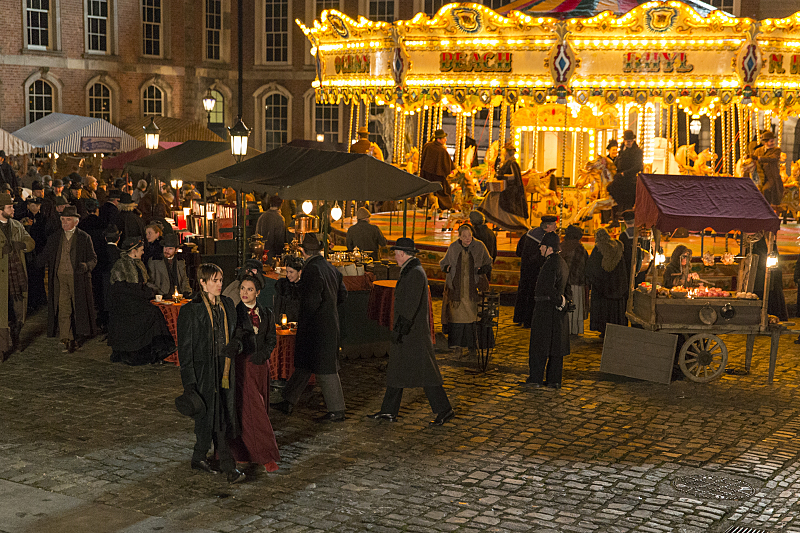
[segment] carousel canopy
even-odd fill
[[[0,149],[4,150],[7,155],[18,155],[33,153],[36,149],[28,143],[8,132],[0,128]]]
[[[149,174],[162,180],[205,181],[205,177],[208,172],[224,168],[235,161],[231,151],[230,143],[206,141],[189,140],[169,149],[145,157],[125,165],[126,170],[135,174]],[[249,159],[262,152],[249,147],[245,159]]]
[[[624,13],[645,2],[637,0],[515,0],[495,10],[501,15],[515,10],[531,15],[548,15],[559,18],[572,17],[589,17],[607,11],[617,14]],[[717,8],[707,3],[695,0],[685,0],[685,3],[704,16]]]
[[[414,197],[441,190],[441,185],[423,179],[365,154],[348,153],[283,146],[233,166],[208,174],[207,182],[212,185],[239,188],[269,194],[279,194],[283,199],[304,200],[351,200],[355,201],[394,200]]]
[[[119,128],[102,119],[58,113],[52,113],[16,131],[14,135],[38,149],[45,152],[66,153],[109,153],[124,152],[135,149],[142,144]]]
[[[702,231],[709,227],[720,233],[738,230],[748,233],[763,231],[776,233],[780,227],[780,220],[752,181],[746,178],[694,176],[650,175],[639,175],[636,193],[636,224],[657,229],[664,233],[669,233],[679,228],[685,228],[690,231]]]

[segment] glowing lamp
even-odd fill
[[[318,133],[316,136],[316,141],[319,142],[324,142],[325,139],[324,134]]]
[[[302,206],[302,210],[306,215],[310,215],[313,209],[313,205],[311,201],[307,200],[303,202]]]
[[[210,114],[216,104],[216,100],[212,94],[209,88],[202,101],[205,111]]]
[[[173,189],[174,190],[176,190],[182,187],[183,183],[182,180],[171,180],[171,182],[170,182]]]
[[[236,158],[237,162],[241,162],[243,157],[247,154],[247,150],[248,138],[251,130],[247,128],[240,117],[237,117],[237,120],[233,127],[229,127],[228,129],[231,141],[231,153]]]
[[[286,327],[288,323],[287,316],[286,314],[282,314],[281,319],[281,324],[284,329]]]
[[[766,263],[766,267],[769,268],[777,268],[778,264],[778,256],[776,252],[772,252],[767,256]]]
[[[695,119],[690,122],[689,129],[690,127],[690,132],[692,135],[696,135],[700,134],[701,130],[701,123],[699,120]]]
[[[664,264],[666,260],[665,255],[660,249],[655,255],[655,263],[658,267],[659,266]]]
[[[334,221],[339,221],[342,216],[342,210],[338,205],[338,201],[331,210],[331,216]]]
[[[190,216],[191,208],[187,207],[186,207],[182,209],[184,210],[183,211],[184,217],[188,218],[189,214]]]
[[[151,121],[148,125],[143,127],[145,134],[145,145],[148,150],[155,150],[158,148],[160,133],[160,128],[156,125],[154,121],[154,117],[151,117]]]

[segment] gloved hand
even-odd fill
[[[27,249],[26,248],[26,243],[21,241],[13,241],[12,244],[13,248],[18,251]]]
[[[401,344],[402,342],[403,335],[402,335],[398,332],[393,330],[391,333],[391,342],[394,344]]]
[[[477,269],[477,274],[487,274],[491,273],[492,267],[491,265],[486,265],[482,266]]]
[[[449,273],[451,269],[450,265],[446,265],[442,267],[442,271],[447,274],[448,273]]]
[[[562,295],[561,297],[561,301],[560,305],[556,306],[556,309],[559,311],[563,311],[565,308],[566,304],[566,300],[565,296]]]
[[[88,267],[87,263],[83,262],[82,262],[78,264],[77,271],[78,274],[82,274],[88,272]]]
[[[237,356],[240,350],[240,345],[238,339],[233,339],[221,350],[220,357],[233,359]]]

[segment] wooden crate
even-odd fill
[[[672,334],[649,331],[642,329],[607,324],[600,367],[601,372],[635,378],[670,385],[678,336]]]

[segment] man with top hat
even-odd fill
[[[346,242],[348,250],[352,251],[357,247],[362,251],[370,251],[373,255],[373,259],[378,260],[380,248],[386,246],[387,242],[379,227],[370,223],[371,212],[363,206],[357,209],[357,223],[348,228],[346,235]]]
[[[531,332],[529,350],[529,365],[530,375],[523,385],[534,388],[542,387],[545,377],[548,388],[561,389],[563,365],[563,357],[569,354],[569,331],[567,302],[572,298],[571,287],[568,283],[569,269],[565,261],[560,255],[560,241],[557,233],[549,232],[543,236],[540,245],[540,253],[545,259],[537,280],[534,313],[534,319],[536,326]]]
[[[162,236],[162,259],[149,259],[147,266],[150,276],[150,283],[157,293],[168,297],[177,291],[188,298],[192,291],[189,283],[184,260],[177,260],[178,236],[174,233]]]
[[[369,134],[368,127],[363,126],[358,129],[357,133],[358,141],[352,144],[350,148],[351,153],[363,154],[367,154],[371,146],[371,144],[368,138]]]
[[[521,258],[520,267],[520,274],[513,318],[513,322],[526,328],[530,328],[534,309],[536,285],[539,272],[544,261],[540,251],[541,241],[545,234],[556,230],[557,217],[550,215],[546,215],[541,218],[540,225],[529,230],[518,242],[516,249],[516,255]]]
[[[20,332],[26,317],[27,309],[28,283],[25,253],[34,250],[35,242],[27,232],[22,223],[14,219],[13,200],[9,194],[0,194],[0,317],[4,311],[7,317],[0,318],[0,361],[4,361],[18,348]]]
[[[256,233],[264,238],[265,251],[267,251],[269,259],[272,259],[283,254],[283,248],[287,241],[287,231],[284,218],[281,212],[283,201],[279,196],[276,195],[269,198],[269,209],[261,214],[256,224]]]
[[[44,250],[36,259],[37,266],[48,266],[48,337],[58,337],[65,346],[65,352],[73,353],[85,339],[94,336],[96,332],[95,313],[92,288],[91,272],[98,262],[90,236],[76,227],[80,220],[75,206],[66,206],[60,214],[61,230],[50,235]]]
[[[431,336],[428,281],[425,271],[416,255],[418,251],[413,240],[409,238],[399,238],[392,249],[401,272],[394,293],[394,312],[387,372],[387,387],[380,411],[367,417],[376,420],[396,421],[399,411],[404,388],[422,387],[436,416],[431,425],[442,425],[452,419],[455,415],[443,386],[443,380],[436,361]]]
[[[620,213],[633,207],[635,202],[637,177],[644,169],[642,149],[636,144],[634,131],[626,130],[623,135],[623,146],[615,162],[617,172],[614,176],[613,180],[608,186],[608,192],[613,198],[617,205],[612,210],[612,225],[618,225],[617,218]]]
[[[305,261],[300,288],[300,303],[295,350],[295,370],[282,391],[283,401],[274,406],[279,410],[290,415],[313,373],[321,388],[328,412],[315,420],[319,422],[340,422],[345,420],[345,403],[338,373],[339,323],[338,316],[338,306],[342,304],[347,296],[341,273],[321,256],[322,245],[315,234],[306,234],[301,245],[302,253]]]
[[[446,148],[447,134],[443,129],[437,129],[434,133],[434,139],[428,142],[423,146],[420,158],[420,176],[425,179],[432,182],[439,182],[442,186],[442,191],[436,191],[440,209],[448,209],[452,208],[451,190],[447,178],[452,172],[454,168],[453,162]]]
[[[137,209],[137,204],[133,201],[132,196],[128,193],[121,193],[118,206],[119,211],[116,216],[111,222],[116,225],[120,233],[120,238],[122,242],[129,237],[139,237],[144,239],[145,235],[145,225]]]

